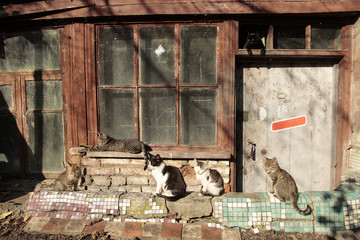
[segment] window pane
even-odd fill
[[[182,89],[180,93],[180,119],[181,145],[198,146],[203,146],[216,145],[217,141],[217,129],[216,106],[216,98],[217,94],[215,89]]]
[[[1,85],[0,88],[0,110],[4,109],[8,109],[13,107],[12,90],[12,86],[10,85]]]
[[[176,145],[176,130],[175,126],[176,122],[175,118],[176,114],[175,113],[176,107],[175,103],[176,99],[176,94],[175,89],[140,89],[140,105],[141,137],[143,141],[149,144],[164,145]]]
[[[134,90],[126,89],[127,90],[104,89],[100,89],[100,131],[106,133],[115,138],[122,139],[132,138],[136,138],[136,132],[134,120]]]
[[[217,77],[216,78],[217,46],[217,26],[183,26],[181,29],[181,74],[180,78],[182,83],[216,83]]]
[[[140,44],[139,48],[140,72],[140,84],[174,84],[175,80],[174,71],[174,56],[175,48],[174,31],[174,27],[141,27],[140,30]]]
[[[134,81],[134,32],[132,28],[99,28],[99,63],[100,81],[100,85],[131,85]]]
[[[292,27],[279,27],[274,29],[274,48],[279,49],[305,49],[305,28],[301,27],[302,28]]]
[[[18,71],[22,71],[29,70],[27,71],[40,70],[56,70],[60,69],[59,50],[59,30],[41,30],[43,31],[38,31],[23,33],[2,33],[2,37],[0,37],[0,71],[5,72]]]
[[[16,122],[16,118],[12,115],[0,115],[0,168],[0,172],[20,172],[20,162],[18,154],[18,142],[17,137],[19,133]]]
[[[30,169],[32,173],[47,172],[63,172],[62,162],[64,161],[65,154],[64,152],[63,121],[63,113],[27,113],[27,119],[28,141],[30,149],[29,154]]]
[[[340,45],[341,35],[340,29],[332,29],[316,28],[312,28],[311,31],[311,48],[314,49],[340,49]]]
[[[26,90],[27,110],[63,110],[62,93],[62,81],[26,81]]]

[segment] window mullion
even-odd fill
[[[180,89],[179,88],[179,84],[180,78],[179,80],[180,64],[180,25],[178,24],[176,24],[175,29],[175,39],[176,43],[175,45],[176,49],[175,60],[175,74],[176,94],[176,146],[179,146],[179,142],[180,136],[179,137],[180,132],[180,128],[179,109],[179,98],[180,100],[179,93]]]
[[[140,118],[139,114],[140,110],[139,101],[139,88],[138,84],[139,80],[139,29],[138,27],[134,27],[134,65],[135,63],[134,70],[134,76],[135,90],[134,88],[135,94],[135,108],[134,106],[135,122],[136,136],[139,140],[140,138]]]

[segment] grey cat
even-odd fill
[[[274,193],[274,196],[278,198],[281,202],[282,201],[290,200],[292,206],[299,214],[306,215],[310,213],[311,209],[308,204],[305,210],[300,210],[297,204],[298,195],[298,191],[295,180],[293,178],[289,173],[282,169],[280,167],[276,158],[271,159],[264,157],[263,161],[263,165],[264,169],[272,181],[272,189],[269,193]]]
[[[80,178],[82,175],[81,171],[81,167],[76,164],[74,164],[66,163],[66,171],[62,172],[55,181],[54,184],[54,191],[74,191],[78,190],[78,186]]]
[[[98,145],[94,147],[88,148],[88,151],[110,151],[127,152],[131,153],[136,154],[143,152],[144,154],[145,163],[144,170],[146,170],[148,166],[148,155],[147,148],[146,150],[147,145],[141,141],[137,139],[115,139],[104,133],[98,133],[97,142]]]
[[[202,186],[200,190],[200,195],[209,196],[218,196],[223,194],[224,192],[224,182],[222,177],[218,171],[214,169],[210,169],[206,164],[202,162],[198,162],[197,159],[194,159],[194,169],[196,174],[196,178],[201,181]]]

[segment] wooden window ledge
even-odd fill
[[[193,158],[202,159],[210,159],[227,160],[231,159],[231,153],[224,151],[168,151],[149,151],[153,155],[159,154],[163,159],[195,159]],[[144,157],[142,153],[138,154],[134,154],[123,152],[118,152],[106,151],[104,152],[86,152],[85,154],[87,157],[100,158],[126,158],[143,159]],[[84,152],[85,148],[79,147],[74,147],[70,149],[70,155],[80,155],[80,154],[84,155]]]

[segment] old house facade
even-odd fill
[[[208,161],[221,172],[231,191],[264,191],[271,185],[262,168],[262,156],[277,157],[282,167],[290,172],[299,183],[300,190],[329,190],[339,183],[341,174],[349,167],[349,160],[357,164],[358,158],[351,158],[351,150],[360,145],[359,96],[358,92],[360,71],[360,24],[359,20],[360,2],[347,0],[341,1],[195,1],[119,0],[107,1],[89,0],[55,1],[3,2],[0,7],[0,23],[2,34],[0,41],[0,170],[2,175],[17,175],[25,177],[41,174],[47,177],[53,177],[63,170],[61,161],[77,161],[71,157],[70,148],[82,145],[96,145],[96,132],[105,132],[116,138],[138,138],[150,145],[153,150],[180,167],[190,166],[189,160],[195,157]],[[118,155],[114,158],[106,154],[88,158],[84,163],[92,176],[106,170],[103,175],[136,176],[140,160]],[[258,49],[252,50],[252,56],[244,47],[249,32],[258,32],[266,48],[265,55]],[[151,179],[145,179],[144,184],[151,185]]]

